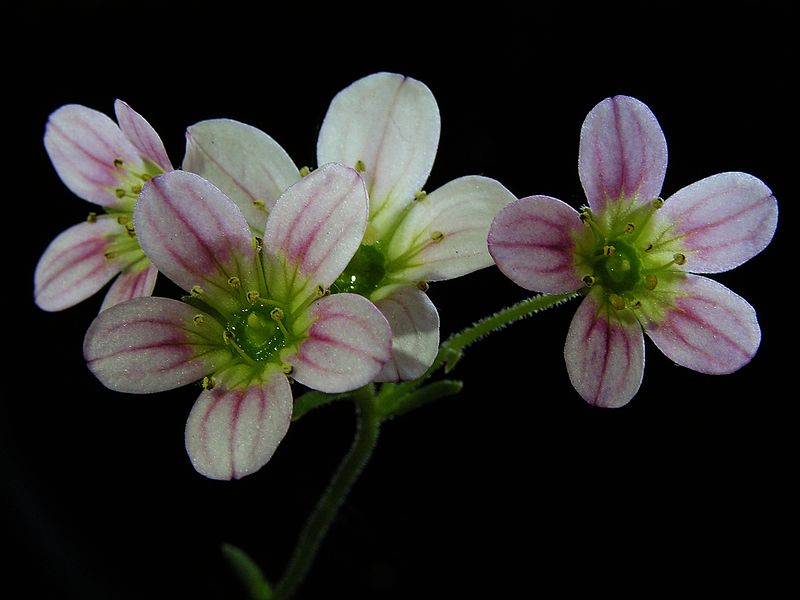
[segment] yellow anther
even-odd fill
[[[651,204],[653,208],[657,210],[664,206],[664,199],[657,197],[652,200]]]
[[[226,329],[227,330],[224,330],[222,335],[225,343],[228,344],[233,341],[234,337],[233,333]]]
[[[114,252],[110,250],[108,250],[104,252],[104,257],[109,260],[114,258],[117,254]]]
[[[584,208],[586,209],[582,210],[579,216],[581,222],[586,223],[591,220],[593,215],[592,214],[591,210],[588,208]]]
[[[125,225],[130,222],[130,215],[125,214],[117,217],[117,222],[121,225]]]
[[[135,237],[135,228],[133,223],[126,223],[125,226],[126,231],[129,237]]]
[[[282,372],[286,375],[288,375],[292,374],[294,369],[292,364],[288,363],[289,362],[286,362],[282,363],[281,368]]]
[[[654,290],[658,284],[658,280],[655,274],[647,274],[644,279],[644,287],[649,290]]]
[[[673,256],[675,264],[679,265],[684,265],[686,262],[686,258],[684,254],[680,253],[677,253],[673,255]]]
[[[228,278],[227,282],[230,287],[238,289],[240,286],[240,280],[237,276],[232,276]]]
[[[114,167],[119,168],[120,168],[123,166],[124,162],[121,158],[115,158],[113,162]]]
[[[624,233],[628,234],[632,233],[635,229],[635,224],[633,223],[627,223],[624,229]]]
[[[248,301],[252,304],[255,304],[260,298],[260,294],[258,291],[252,290],[247,292],[246,297]]]
[[[210,390],[214,388],[216,384],[215,378],[212,375],[211,377],[205,376],[202,381],[202,385],[203,389],[208,390]]]
[[[319,298],[329,295],[330,295],[330,290],[320,284],[316,287],[315,291],[315,295]]]
[[[152,179],[152,175],[147,174],[143,174],[142,173],[141,178],[144,182],[148,182],[149,181]]]
[[[640,300],[636,299],[631,303],[631,307],[635,309],[637,309],[641,308],[642,304]]]
[[[204,291],[202,287],[198,285],[194,285],[190,290],[190,294],[194,297],[198,297],[204,293]]]
[[[252,201],[252,203],[258,210],[261,210],[266,211],[266,204],[264,200],[262,199],[256,199]]]
[[[624,299],[620,296],[616,294],[611,294],[608,299],[613,308],[617,310],[621,310],[625,308],[626,304]]]
[[[438,231],[433,231],[430,236],[432,241],[436,242],[440,242],[444,237],[444,233],[440,231],[436,230]]]
[[[603,247],[603,255],[606,256],[613,256],[616,252],[616,248],[612,245],[607,245]]]
[[[126,196],[127,192],[123,189],[121,188],[117,188],[116,190],[115,188],[115,193],[116,197],[120,199]]]
[[[582,278],[582,280],[587,287],[591,287],[595,282],[596,280],[594,276],[590,275],[587,275]]]
[[[425,200],[428,194],[424,191],[418,191],[414,193],[414,200],[419,202]]]
[[[421,281],[417,282],[416,287],[420,290],[426,293],[429,289],[429,285],[427,281]]]
[[[359,159],[360,160],[357,160],[354,166],[355,170],[361,173],[365,172],[367,167],[363,161]]]
[[[257,236],[254,236],[252,240],[254,250],[258,251],[263,245],[263,239]]]
[[[131,190],[134,194],[138,194],[141,192],[142,188],[142,186],[138,184],[131,186]]]
[[[311,171],[311,170],[308,166],[304,166],[299,170],[299,174],[301,178],[303,178],[309,175]]]
[[[644,248],[644,252],[649,252],[653,249],[654,245],[651,243],[650,243]]]
[[[196,326],[200,326],[204,324],[205,320],[204,316],[202,314],[198,314],[193,317],[193,322]]]
[[[270,316],[273,320],[277,321],[281,321],[284,319],[285,315],[284,311],[279,307],[274,307],[270,312]]]
[[[94,212],[90,212],[87,216],[86,222],[90,223],[96,223],[98,215]]]

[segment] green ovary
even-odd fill
[[[595,259],[593,271],[595,279],[605,287],[618,294],[622,294],[632,291],[637,287],[641,280],[642,263],[637,250],[621,240],[616,240],[597,251],[601,254]]]
[[[261,362],[272,360],[277,361],[280,351],[288,344],[283,329],[273,317],[271,308],[262,304],[256,304],[251,307],[241,309],[228,323],[226,329],[230,334],[230,340],[238,350],[254,361]]]
[[[331,286],[331,292],[336,293],[347,292],[367,296],[380,286],[386,275],[385,265],[386,259],[377,242],[370,245],[361,245],[343,272]]]

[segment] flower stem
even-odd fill
[[[357,426],[354,440],[350,449],[342,461],[336,473],[308,519],[300,535],[293,555],[282,578],[276,587],[271,600],[286,600],[294,594],[306,575],[333,520],[351,488],[368,461],[375,447],[379,431],[380,419],[376,410],[374,390],[370,384],[351,393],[356,405]]]

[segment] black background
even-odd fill
[[[650,105],[665,132],[670,155],[663,196],[715,172],[739,170],[759,176],[775,192],[781,210],[776,238],[764,252],[736,270],[716,277],[755,306],[762,328],[762,345],[753,362],[731,376],[711,377],[675,366],[648,342],[645,378],[638,395],[622,410],[588,407],[569,385],[561,349],[576,302],[515,325],[471,349],[452,375],[465,379],[465,392],[384,425],[376,454],[340,514],[298,598],[523,597],[584,591],[637,594],[738,591],[770,596],[790,567],[780,547],[795,540],[795,421],[788,416],[796,400],[794,295],[797,278],[794,242],[796,156],[796,12],[763,2],[728,3],[700,9],[700,3],[653,2],[596,8],[524,9],[494,3],[433,15],[433,5],[349,3],[316,11],[309,6],[244,8],[231,1],[214,7],[97,2],[14,8],[7,23],[4,95],[12,136],[6,139],[3,317],[6,324],[0,431],[2,479],[2,538],[12,557],[1,566],[35,597],[68,599],[245,598],[218,551],[223,541],[239,545],[255,557],[273,580],[280,575],[303,521],[349,444],[353,428],[352,407],[345,402],[322,409],[294,424],[270,464],[239,482],[212,482],[195,473],[183,449],[183,427],[198,388],[143,396],[112,394],[91,377],[81,358],[82,335],[102,302],[100,295],[64,313],[46,314],[32,304],[32,277],[36,262],[51,238],[92,210],[61,184],[41,144],[47,115],[64,103],[79,103],[113,115],[113,99],[124,98],[160,132],[174,165],[182,160],[185,127],[203,118],[230,117],[258,126],[279,141],[299,165],[315,165],[316,135],[333,94],[360,77],[385,69],[415,77],[431,87],[442,113],[442,136],[428,191],[462,175],[479,173],[501,180],[515,195],[550,194],[578,206],[584,201],[577,173],[578,133],[587,111],[608,95],[630,94]],[[491,268],[459,280],[432,285],[430,294],[441,313],[443,337],[527,295]]]

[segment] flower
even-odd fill
[[[101,112],[79,105],[64,105],[49,116],[44,139],[45,148],[58,174],[66,186],[78,196],[101,207],[105,212],[101,214],[90,212],[87,220],[64,231],[51,242],[40,259],[35,272],[35,303],[46,311],[62,310],[78,304],[98,291],[115,276],[119,275],[106,294],[101,310],[131,298],[151,295],[158,273],[145,256],[138,244],[132,218],[133,207],[144,183],[154,176],[173,169],[159,136],[145,119],[120,99],[114,104],[118,125]]]
[[[369,300],[354,294],[326,294],[359,246],[367,221],[367,197],[362,180],[353,169],[331,163],[288,189],[276,202],[266,222],[264,242],[252,236],[245,218],[228,197],[198,175],[177,171],[155,178],[144,186],[133,217],[142,247],[161,272],[189,293],[183,302],[159,297],[136,298],[101,312],[85,334],[84,353],[90,370],[110,389],[134,393],[160,392],[203,379],[203,389],[189,416],[185,433],[187,451],[197,471],[213,479],[239,478],[257,470],[269,460],[288,428],[292,412],[292,395],[287,375],[311,388],[332,393],[348,391],[370,382],[390,357],[391,333],[385,318]]]
[[[717,273],[732,269],[760,252],[769,244],[777,224],[777,201],[764,183],[749,174],[732,172],[715,175],[683,188],[666,200],[659,198],[667,163],[666,140],[653,114],[645,104],[630,97],[618,96],[601,101],[588,115],[580,132],[579,175],[589,204],[579,212],[551,196],[533,196],[516,201],[498,214],[489,231],[489,250],[501,271],[523,288],[554,294],[579,290],[585,295],[570,325],[565,346],[566,365],[572,385],[588,403],[606,407],[624,406],[637,392],[644,372],[644,331],[664,354],[680,365],[708,374],[728,374],[750,362],[760,344],[760,330],[754,310],[745,300],[717,282],[693,273]]]
[[[375,380],[413,379],[423,374],[436,357],[439,341],[439,315],[426,293],[428,281],[449,280],[493,264],[485,243],[490,223],[499,210],[517,198],[493,178],[469,175],[455,180],[428,194],[421,190],[432,168],[440,132],[440,115],[432,92],[418,80],[391,73],[377,73],[356,81],[334,97],[322,125],[317,146],[318,165],[334,162],[352,166],[362,175],[369,193],[369,222],[357,253],[331,288],[331,292],[351,292],[370,298],[386,316],[393,331],[393,356]],[[268,135],[243,123],[222,119],[199,122],[187,130],[187,147],[183,169],[201,174],[227,192],[242,210],[253,227],[285,187],[303,176],[284,150]]]

